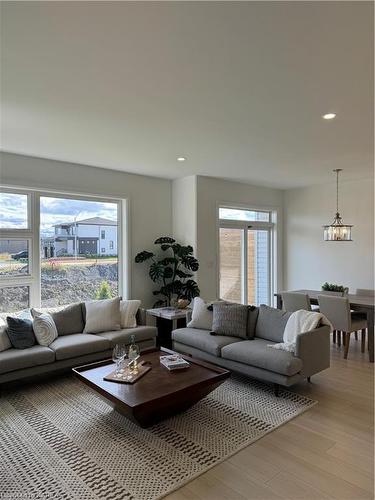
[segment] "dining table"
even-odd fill
[[[362,313],[367,317],[368,345],[369,361],[373,363],[374,361],[374,304],[375,300],[374,296],[369,296],[358,294],[345,294],[349,301],[351,310]],[[315,290],[301,289],[299,290],[291,290],[292,292],[296,292],[308,295],[311,304],[318,304],[318,296],[327,293],[321,290]],[[277,308],[282,309],[282,293],[276,293],[275,296],[277,299]]]

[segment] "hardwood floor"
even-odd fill
[[[361,354],[360,349],[361,342],[352,340],[348,360],[343,360],[344,350],[332,345],[331,368],[311,378],[312,384],[304,383],[292,389],[319,401],[318,405],[238,453],[167,497],[168,500],[196,500],[305,499],[349,499],[374,499],[373,470],[374,466],[373,425],[373,373],[374,365],[369,363],[367,354]]]

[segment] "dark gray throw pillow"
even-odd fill
[[[7,332],[10,342],[13,348],[20,349],[25,349],[31,347],[36,344],[36,341],[31,320],[7,316],[7,326],[8,324]]]
[[[239,304],[219,303],[213,303],[213,315],[212,334],[237,337],[247,339],[248,306]]]
[[[84,324],[82,308],[82,303],[75,303],[68,306],[61,310],[56,312],[50,313],[58,331],[58,335],[61,336],[78,333],[82,333],[84,329]]]

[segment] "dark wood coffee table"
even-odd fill
[[[159,356],[174,353],[171,351],[163,348],[143,352],[139,361],[151,362],[152,369],[134,384],[125,384],[102,380],[104,376],[113,371],[115,366],[112,360],[106,360],[79,367],[73,369],[74,374],[84,383],[99,394],[118,411],[141,426],[146,427],[155,423],[160,420],[187,409],[211,392],[230,376],[230,372],[214,365],[189,357],[183,356],[190,364],[189,368],[170,372],[160,364]]]

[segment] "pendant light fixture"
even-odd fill
[[[336,213],[332,224],[323,226],[324,230],[324,241],[352,241],[351,231],[353,226],[351,225],[344,224],[340,215],[338,207],[339,188],[338,186],[339,174],[343,169],[335,169],[332,171],[336,172]]]

